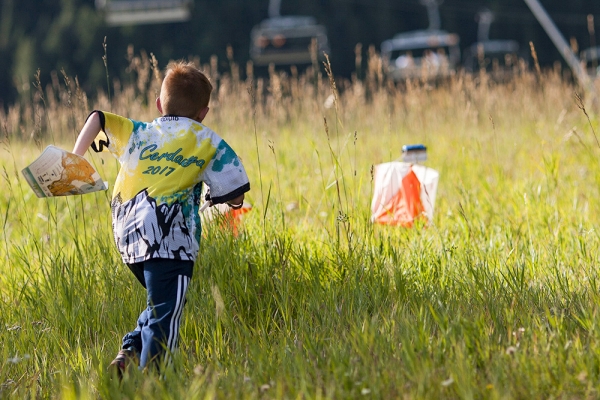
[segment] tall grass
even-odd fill
[[[5,111],[0,110],[2,187],[0,198],[1,258],[6,260],[0,272],[0,397],[54,398],[597,398],[600,366],[598,270],[599,182],[596,112],[556,70],[534,73],[517,66],[511,80],[499,84],[484,73],[458,76],[437,86],[417,81],[396,85],[387,81],[373,50],[361,79],[335,79],[335,63],[320,71],[282,73],[271,69],[268,78],[242,79],[231,57],[229,71],[218,71],[214,57],[205,67],[216,87],[206,122],[232,145],[243,159],[254,189],[247,195],[254,208],[245,218],[239,235],[207,223],[182,326],[180,350],[162,377],[131,370],[119,384],[105,370],[144,304],[144,292],[120,262],[110,234],[109,193],[41,200],[27,187],[19,173],[50,142],[68,149],[90,110],[103,109],[144,121],[157,117],[153,104],[161,77],[154,57],[130,52],[130,82],[112,81],[109,92],[89,100],[74,78],[52,74],[49,83],[24,90],[22,100]],[[372,225],[369,221],[373,165],[397,159],[406,143],[425,143],[429,150],[429,165],[441,173],[434,221],[426,227],[407,229]],[[113,183],[118,166],[109,156],[88,154],[104,178]]]

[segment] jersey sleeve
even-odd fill
[[[134,122],[127,118],[107,112],[101,111],[97,111],[100,117],[101,127],[105,137],[101,134],[97,139],[96,147],[101,151],[103,146],[108,147],[109,151],[119,158],[122,155],[134,129]]]
[[[214,205],[227,202],[236,198],[250,190],[250,185],[248,177],[240,159],[230,146],[223,140],[221,139],[217,147],[216,152],[204,171],[203,180],[210,189],[210,197]]]

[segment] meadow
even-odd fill
[[[511,80],[496,82],[488,74],[462,75],[437,85],[415,81],[396,86],[386,80],[376,54],[369,55],[368,68],[350,79],[335,79],[335,65],[304,73],[271,71],[269,78],[240,78],[239,67],[231,62],[228,71],[217,71],[218,60],[213,58],[204,67],[216,85],[206,124],[225,138],[243,159],[253,188],[246,198],[254,208],[244,216],[238,235],[216,223],[206,225],[181,329],[180,349],[162,375],[130,369],[121,383],[106,370],[145,303],[144,291],[121,261],[111,238],[110,191],[62,198],[38,199],[19,173],[50,143],[70,150],[88,112],[100,109],[146,121],[159,116],[153,104],[159,88],[161,63],[142,53],[130,56],[130,80],[122,83],[107,76],[107,87],[92,99],[82,92],[76,79],[60,72],[34,78],[17,103],[0,112],[2,190],[0,194],[1,259],[7,260],[0,267],[0,398],[150,398],[345,399],[349,398],[418,399],[447,398],[600,398],[600,281],[599,270],[600,178],[597,103],[564,78],[559,68],[543,71],[516,65]],[[440,172],[434,218],[429,224],[406,228],[371,224],[372,166],[401,158],[402,144],[423,143],[428,147],[428,166]],[[110,155],[86,154],[112,187],[118,164]]]

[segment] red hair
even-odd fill
[[[178,61],[168,63],[166,73],[161,88],[160,99],[164,115],[177,115],[194,119],[202,109],[208,106],[213,87],[208,78],[191,62]]]

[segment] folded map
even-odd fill
[[[23,175],[37,196],[41,198],[59,196],[79,195],[107,189],[107,183],[102,180],[99,174],[91,164],[83,157],[66,151],[57,147],[49,145],[42,153],[39,157],[28,166],[21,171]]]

